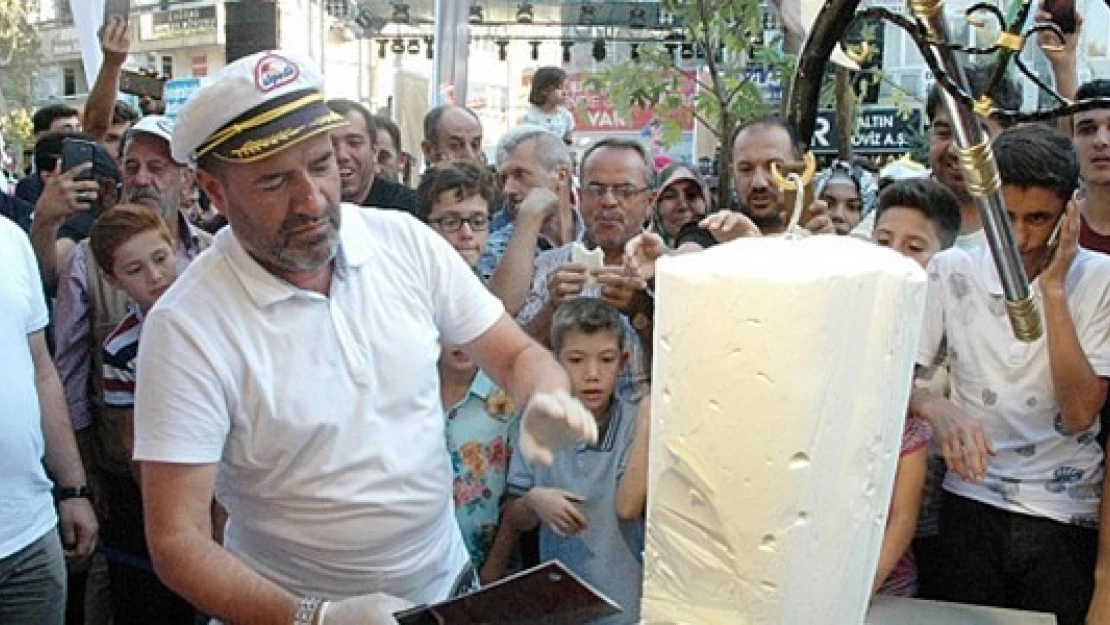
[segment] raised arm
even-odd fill
[[[130,49],[131,27],[129,22],[118,17],[114,17],[99,29],[98,36],[103,56],[103,60],[85,106],[82,126],[84,131],[98,141],[103,141],[111,125],[122,68]]]

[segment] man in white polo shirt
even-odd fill
[[[945,340],[950,364],[951,400],[916,390],[910,409],[931,423],[948,465],[938,541],[947,572],[935,587],[940,599],[1055,613],[1061,625],[1081,625],[1093,588],[1104,453],[1096,440],[1110,373],[1110,258],[1078,248],[1079,214],[1072,196],[1078,182],[1078,164],[1069,140],[1057,131],[1041,125],[1007,129],[995,140],[994,147],[1015,238],[1043,316],[1045,336],[1029,344],[1016,340],[1011,330],[999,280],[988,248],[952,249],[937,255],[930,264],[926,322],[917,362],[924,367],[931,365]]]
[[[596,440],[596,426],[583,407],[568,396],[566,376],[548,353],[525,336],[446,241],[407,214],[341,205],[338,166],[327,132],[347,122],[324,106],[321,75],[309,59],[286,52],[265,52],[232,62],[186,103],[178,118],[172,144],[175,159],[197,163],[197,179],[230,223],[148,314],[139,354],[134,457],[141,463],[147,533],[156,570],[165,583],[204,612],[227,622],[317,624],[393,623],[392,612],[406,604],[438,601],[470,587],[469,557],[455,521],[436,366],[440,340],[460,346],[523,407],[522,438],[526,454],[548,463],[554,450],[579,439]],[[230,514],[223,547],[213,542],[208,511],[213,491]]]

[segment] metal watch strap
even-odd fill
[[[318,613],[323,602],[321,599],[312,597],[304,597],[297,600],[297,608],[292,625],[318,625],[317,618]]]

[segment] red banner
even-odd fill
[[[576,116],[576,131],[587,132],[599,132],[642,131],[656,120],[657,114],[652,110],[635,107],[623,114],[619,113],[603,92],[599,93],[587,88],[585,82],[592,74],[586,73],[569,73],[567,79],[568,107]],[[681,94],[685,104],[684,110],[674,113],[675,118],[679,120],[683,131],[692,131],[694,127],[693,110],[696,85],[693,72],[684,72],[685,80],[682,81]],[[527,95],[531,82],[531,72],[523,76],[524,88],[523,93]]]

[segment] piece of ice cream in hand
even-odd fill
[[[590,444],[597,443],[597,426],[594,417],[579,401],[562,389],[552,392],[542,392],[534,394],[522,413],[520,432],[520,449],[528,463],[536,465],[549,466],[552,462],[555,453],[580,441]]]

